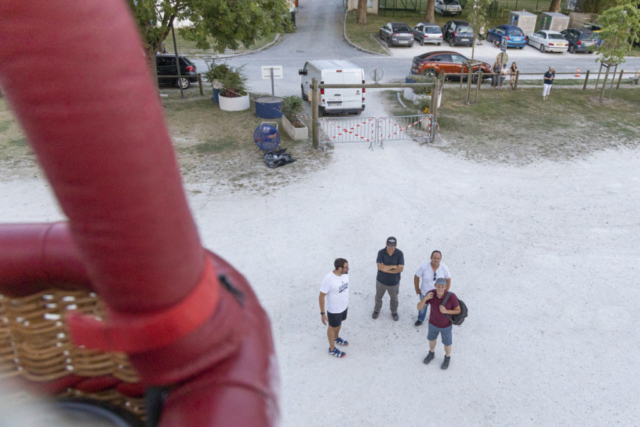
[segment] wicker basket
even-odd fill
[[[76,397],[89,398],[108,402],[128,410],[139,417],[144,418],[143,398],[121,393],[117,388],[138,383],[139,379],[135,371],[131,366],[126,355],[118,353],[105,353],[74,346],[70,341],[65,322],[65,313],[70,310],[74,310],[101,318],[103,314],[103,306],[95,293],[51,290],[20,298],[10,298],[0,294],[0,380],[17,379],[43,386],[57,382],[70,383],[57,395],[63,397]],[[11,396],[3,396],[3,398],[20,401],[29,395],[20,390]],[[94,387],[86,387],[90,378]],[[98,383],[109,387],[94,386]],[[95,381],[101,378],[110,380]]]

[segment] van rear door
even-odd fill
[[[361,88],[350,88],[348,89],[326,89],[324,97],[325,101],[325,108],[330,111],[362,109],[362,99]],[[360,70],[325,70],[323,74],[325,84],[362,84],[362,76]]]

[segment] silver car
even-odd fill
[[[434,11],[438,13],[442,16],[451,15],[451,16],[460,15],[462,12],[462,8],[458,0],[436,0],[434,6]]]
[[[407,46],[412,47],[414,42],[414,35],[410,27],[404,23],[389,23],[380,28],[380,40],[386,40],[389,47],[394,46]]]
[[[438,46],[442,44],[443,38],[442,31],[438,25],[434,23],[418,23],[412,30],[415,39],[422,45],[429,43],[437,44]]]

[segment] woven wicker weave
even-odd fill
[[[125,383],[137,383],[139,379],[135,371],[131,366],[126,355],[117,353],[105,353],[74,346],[69,339],[65,321],[65,313],[70,310],[76,310],[102,319],[103,313],[102,305],[95,293],[50,290],[20,298],[10,298],[0,294],[0,380],[10,378],[21,378],[33,383],[46,383],[71,375],[84,378],[113,376]],[[93,393],[85,393],[72,387],[62,392],[61,397],[81,397],[102,400],[122,407],[142,417],[144,413],[143,399],[127,397],[113,389],[103,390]],[[25,392],[17,392],[15,396],[7,396],[4,398],[20,400],[20,395]]]

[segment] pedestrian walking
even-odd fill
[[[549,95],[553,82],[555,78],[555,71],[553,67],[550,67],[548,71],[544,74],[543,95],[543,100],[546,100]]]
[[[499,77],[501,69],[501,64],[496,60],[492,67],[492,88],[495,89],[498,87],[499,81]]]
[[[509,76],[509,70],[506,64],[504,64],[500,72],[500,82],[499,89],[502,89],[502,87],[506,78]]]
[[[346,357],[346,353],[336,348],[334,345],[347,346],[349,342],[338,336],[343,322],[347,317],[348,303],[349,297],[348,288],[349,278],[348,274],[349,270],[349,266],[347,260],[343,258],[339,258],[334,261],[334,270],[328,273],[323,280],[320,289],[319,302],[320,308],[321,320],[324,325],[328,324],[327,335],[330,345],[328,354],[340,358]],[[326,298],[326,312],[325,309],[325,296]]]
[[[402,252],[397,247],[397,241],[395,237],[389,237],[386,243],[386,247],[378,252],[376,263],[378,270],[376,280],[376,286],[375,305],[372,318],[377,319],[382,306],[382,302],[385,292],[388,292],[390,297],[390,307],[392,318],[396,321],[400,320],[397,311],[400,280],[404,265],[404,257]]]
[[[427,294],[418,304],[418,310],[422,310],[427,303],[431,306],[429,321],[429,328],[427,338],[429,342],[429,352],[423,361],[424,364],[429,364],[435,357],[435,349],[437,342],[437,338],[441,334],[445,352],[445,357],[440,369],[446,369],[449,367],[452,345],[452,323],[449,316],[459,314],[461,310],[459,301],[455,294],[447,291],[447,284],[445,278],[437,278],[435,285],[435,290],[430,290]]]
[[[435,283],[438,278],[443,278],[446,282],[446,290],[449,291],[451,284],[451,276],[448,268],[445,264],[441,263],[442,253],[438,250],[434,250],[431,255],[430,261],[420,266],[414,277],[414,283],[416,294],[420,295],[420,301],[424,298],[428,292],[435,289]],[[417,320],[414,325],[418,327],[422,325],[426,317],[428,305],[425,305],[423,309],[419,311]],[[420,280],[422,280],[422,285],[420,285]]]
[[[513,62],[510,68],[510,86],[512,90],[515,90],[515,82],[518,71],[517,67],[516,62]]]

